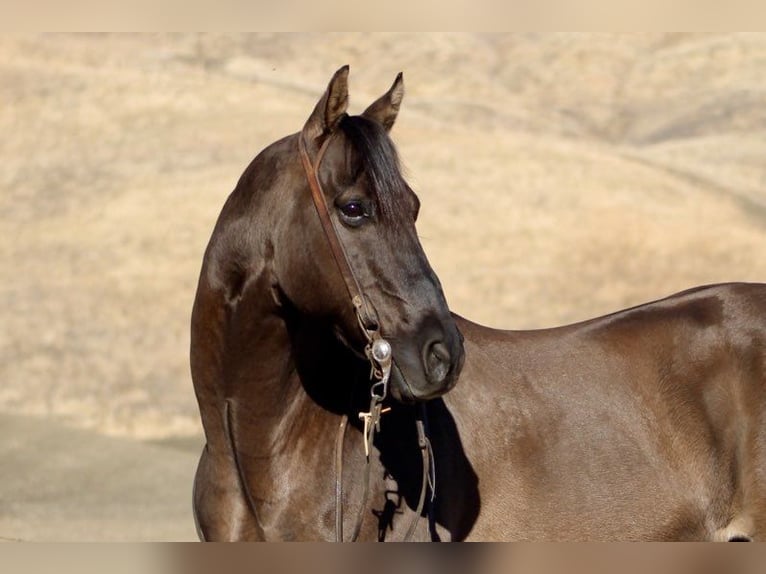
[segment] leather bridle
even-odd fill
[[[347,290],[361,331],[367,341],[365,352],[371,366],[371,385],[369,411],[358,413],[364,424],[363,432],[366,460],[363,496],[350,541],[355,541],[359,535],[369,494],[370,474],[371,469],[370,454],[375,433],[380,431],[380,417],[384,411],[382,406],[387,394],[393,359],[391,345],[380,335],[380,327],[370,310],[370,306],[351,268],[344,248],[331,217],[319,178],[319,166],[333,136],[331,131],[320,146],[313,164],[307,151],[304,132],[298,135],[299,151],[311,192],[311,196],[332,254]],[[424,506],[427,487],[431,484],[432,500],[434,496],[434,481],[431,476],[433,470],[431,445],[425,431],[424,421],[420,417],[416,422],[418,441],[423,463],[423,480],[417,508],[404,540],[411,540]],[[343,542],[343,510],[342,505],[343,487],[342,483],[343,447],[348,417],[343,415],[339,427],[335,445],[336,499],[336,541]],[[423,417],[426,411],[422,408]]]
[[[354,308],[360,326],[369,343],[379,335],[377,322],[373,319],[359,285],[351,269],[343,246],[339,239],[330,215],[326,200],[319,179],[318,171],[323,157],[333,136],[328,135],[318,151],[315,162],[312,166],[305,144],[304,134],[300,134],[299,139],[299,146],[301,158],[311,191],[313,201],[317,211],[324,232]]]

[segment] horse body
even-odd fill
[[[706,540],[764,536],[766,511],[764,434],[766,430],[766,285],[732,284],[697,289],[667,299],[575,325],[537,331],[496,331],[459,319],[458,324],[465,337],[466,363],[459,385],[443,398],[455,420],[467,454],[478,475],[482,509],[470,534],[470,539],[517,540]]]
[[[502,331],[486,328],[449,313],[438,280],[425,259],[414,229],[418,201],[399,174],[395,153],[386,133],[393,124],[403,92],[401,78],[359,117],[347,117],[346,67],[334,77],[301,133],[280,140],[259,154],[243,174],[221,212],[204,257],[192,316],[191,368],[206,439],[195,481],[193,509],[202,540],[334,540],[337,478],[341,480],[344,531],[351,531],[357,509],[363,511],[360,540],[401,540],[413,516],[423,477],[415,423],[422,405],[433,450],[437,482],[429,516],[419,521],[414,539],[522,540],[763,539],[766,533],[766,286],[745,284],[710,286],[572,326],[533,331]],[[390,340],[395,355],[387,406],[370,455],[371,475],[369,504],[363,498],[365,458],[359,414],[370,405],[370,363],[364,358],[365,334],[372,328]],[[355,275],[344,283],[342,268],[322,231],[299,153],[300,137],[312,164],[341,253]],[[336,435],[343,415],[349,417],[350,431],[343,444],[343,472],[337,477],[334,463]],[[365,300],[350,305],[355,283]]]

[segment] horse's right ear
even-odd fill
[[[321,140],[334,129],[345,114],[348,103],[348,80],[349,66],[345,65],[334,74],[328,85],[327,89],[304,126],[302,134],[308,144],[321,145]]]

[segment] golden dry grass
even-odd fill
[[[452,310],[483,323],[509,328],[534,328],[574,321],[660,297],[700,283],[766,278],[766,34],[706,35],[263,34],[244,36],[151,35],[25,36],[0,39],[0,255],[0,411],[44,414],[105,433],[151,438],[197,435],[200,430],[188,368],[188,322],[201,256],[220,207],[247,163],[265,145],[300,128],[335,68],[351,63],[351,109],[357,112],[389,86],[397,71],[404,70],[407,95],[394,135],[412,183],[423,203],[419,228],[427,255],[441,278]]]

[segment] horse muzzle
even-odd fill
[[[390,391],[395,399],[406,403],[429,400],[445,394],[456,385],[463,364],[465,355],[461,336],[455,324],[450,321],[428,321],[410,337],[396,339],[392,342],[394,363],[391,376]]]

